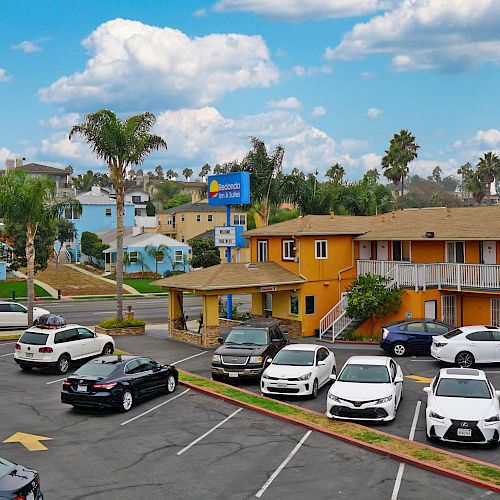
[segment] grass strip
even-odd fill
[[[357,440],[362,443],[374,445],[383,450],[410,459],[415,459],[428,465],[433,466],[495,486],[496,491],[500,491],[500,468],[492,464],[483,464],[475,462],[466,458],[437,450],[422,444],[391,436],[365,427],[361,425],[349,422],[332,420],[322,414],[309,410],[296,407],[257,395],[250,394],[245,391],[179,370],[181,382],[185,381],[198,387],[208,389],[219,395],[232,398],[237,401],[255,406],[259,408],[272,411],[280,415],[293,418],[300,422],[317,426],[341,436]]]
[[[13,334],[9,335],[0,335],[0,341],[17,340],[20,338],[21,334]]]

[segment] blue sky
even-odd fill
[[[66,139],[69,128],[86,114],[106,106],[124,116],[149,109],[158,116],[156,131],[166,138],[170,150],[152,156],[143,166],[146,170],[160,163],[166,168],[192,167],[196,173],[203,164],[241,159],[249,145],[248,137],[256,135],[272,147],[281,142],[285,148],[285,169],[295,167],[323,173],[333,162],[342,162],[350,178],[357,178],[368,168],[376,168],[392,134],[404,127],[413,131],[421,148],[411,171],[426,176],[436,164],[451,174],[465,161],[476,161],[481,152],[500,149],[500,68],[500,2],[493,0],[342,0],[150,0],[134,1],[120,0],[52,1],[4,0],[2,4],[2,36],[0,42],[0,108],[1,112],[0,161],[18,154],[30,161],[64,166],[72,163],[76,171],[104,169],[84,144]]]

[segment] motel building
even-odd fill
[[[410,209],[374,216],[309,215],[281,223],[248,231],[244,234],[250,239],[251,263],[224,264],[160,280],[159,284],[169,289],[169,336],[205,346],[216,345],[222,327],[231,326],[234,322],[219,318],[218,298],[228,293],[252,295],[251,315],[279,318],[287,328],[292,338],[317,335],[324,340],[333,340],[345,330],[354,326],[361,332],[369,332],[369,323],[354,323],[346,314],[347,298],[345,292],[357,275],[370,273],[389,277],[389,286],[405,290],[400,311],[380,319],[377,329],[385,322],[407,318],[435,318],[455,326],[481,324],[500,325],[500,206],[481,207]],[[203,311],[200,327],[195,331],[188,330],[183,313],[183,295],[186,291],[203,297]]]

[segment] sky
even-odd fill
[[[168,150],[152,154],[142,167],[148,171],[158,165],[179,171],[188,166],[197,174],[202,165],[241,160],[249,148],[252,135],[264,140],[271,150],[279,143],[285,147],[284,170],[298,169],[323,175],[331,164],[342,163],[350,179],[357,179],[368,169],[377,168],[392,135],[402,129],[411,130],[420,146],[418,159],[411,165],[411,174],[428,175],[437,164],[449,175],[468,160],[475,164],[484,151],[500,151],[500,0],[210,0],[43,0],[2,0],[0,48],[0,165],[9,157],[22,156],[28,161],[58,166],[72,165],[77,174],[88,169],[105,171],[105,167],[79,139],[67,139],[71,126],[82,121],[85,114],[107,107],[123,118],[148,110],[158,117],[154,131],[166,139]]]

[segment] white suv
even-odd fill
[[[22,328],[26,328],[28,325],[27,317],[28,318],[27,309],[24,305],[14,302],[0,301],[0,328],[4,329],[17,327]],[[33,320],[35,324],[39,317],[46,314],[50,314],[48,310],[34,306],[33,311]]]
[[[61,374],[67,373],[72,361],[100,355],[108,355],[113,353],[115,346],[113,338],[108,335],[95,333],[85,327],[78,325],[66,325],[56,328],[33,327],[25,331],[16,344],[14,358],[21,368],[28,371],[35,367],[55,368]]]

